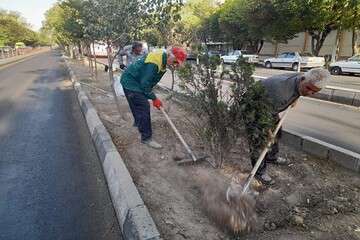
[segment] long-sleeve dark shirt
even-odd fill
[[[299,88],[299,84],[303,78],[303,73],[291,73],[289,74],[284,74],[270,77],[266,79],[261,80],[262,85],[264,86],[266,90],[267,96],[274,107],[276,113],[280,113],[286,109],[300,97]]]

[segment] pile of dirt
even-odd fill
[[[138,131],[133,126],[133,119],[125,99],[120,100],[121,115],[119,115],[113,99],[105,96],[93,89],[86,88],[90,99],[99,113],[100,117],[109,131],[160,231],[164,239],[234,239],[239,238],[234,236],[208,214],[208,202],[203,198],[204,192],[208,191],[213,184],[222,191],[233,181],[246,178],[251,169],[245,140],[240,140],[238,146],[234,150],[222,169],[214,169],[206,161],[200,164],[185,166],[178,166],[172,157],[181,155],[185,156],[185,152],[160,111],[152,109],[152,118],[154,139],[164,146],[162,150],[151,149],[140,143]],[[276,184],[268,188],[259,188],[259,193],[256,197],[257,227],[252,233],[241,236],[242,239],[360,239],[360,177],[356,174],[339,167],[330,162],[314,158],[282,145],[280,155],[292,161],[288,166],[280,166],[270,165],[268,169],[270,175],[275,177]],[[190,116],[177,103],[165,101],[169,115],[190,145],[199,153],[204,149],[201,144],[194,136],[194,132],[186,119]],[[96,81],[97,86],[104,84],[103,89],[109,86],[106,78]],[[162,99],[166,99],[166,94],[159,92],[158,96]],[[73,63],[75,68],[80,69],[84,67]]]

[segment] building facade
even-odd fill
[[[285,44],[281,43],[276,44],[269,42],[265,42],[263,47],[261,51],[260,50],[260,55],[265,56],[275,56],[283,52],[290,51],[297,51],[301,53],[311,53],[311,36],[307,33],[299,33],[297,37],[289,41]],[[341,31],[339,34],[339,38],[337,41],[337,30],[333,31],[327,36],[319,54],[321,56],[332,55],[334,51],[336,51],[336,44],[338,41],[337,59],[342,59],[347,58],[352,56],[352,38],[353,36],[352,31]],[[356,45],[360,45],[359,40],[357,40]]]

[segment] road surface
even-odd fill
[[[0,239],[9,240],[28,239],[111,239],[121,239],[121,235],[106,185],[102,170],[70,82],[69,82],[59,54],[55,52],[47,52],[29,58],[23,62],[9,66],[0,70],[0,209]]]
[[[301,100],[293,111],[289,113],[288,117],[285,121],[284,128],[304,135],[313,137],[328,143],[356,152],[360,154],[360,109],[353,107],[320,100],[309,98],[301,98]]]

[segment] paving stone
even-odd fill
[[[360,154],[335,146],[332,146],[329,150],[329,159],[336,162],[340,165],[348,169],[358,172],[360,172]]]
[[[129,172],[128,171],[118,152],[111,152],[106,155],[105,160],[103,166],[104,171],[107,181],[112,200],[119,219],[120,225],[122,228],[130,209],[133,209],[139,206],[143,206],[144,204],[135,185],[134,184]]]
[[[129,239],[150,240],[154,240],[161,239],[159,234],[151,217],[146,207],[144,206],[140,206],[130,210],[124,224],[124,232],[125,238]]]
[[[88,110],[85,116],[88,126],[90,134],[93,135],[94,131],[96,126],[102,125],[102,123],[100,119],[97,114],[97,113],[95,109],[92,109]]]
[[[360,93],[356,93],[356,95],[353,102],[353,105],[357,107],[360,107]]]
[[[355,94],[356,93],[342,90],[335,90],[332,99],[332,101],[343,104],[352,105],[354,98]]]

